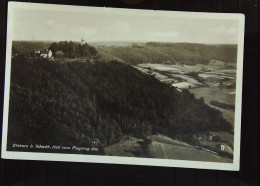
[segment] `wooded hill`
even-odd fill
[[[222,61],[226,63],[236,63],[237,55],[237,45],[207,45],[203,44],[181,43],[162,43],[151,42],[143,44],[134,44],[130,46],[97,46],[102,59],[107,59],[109,60],[114,59],[123,61],[132,65],[135,65],[143,63],[153,63],[184,64],[194,65],[199,64],[208,64],[212,60],[218,60]]]
[[[84,57],[86,58],[90,58],[97,55],[97,51],[95,47],[88,45],[90,44],[84,43],[80,43],[69,41],[63,41],[59,42],[55,42],[50,45],[49,50],[53,51],[54,57],[59,57],[56,55],[58,51],[63,53],[63,57],[70,58],[80,58]]]
[[[80,44],[82,43],[69,41],[52,42],[32,41],[13,41],[12,46],[12,53],[15,54],[28,56],[34,53],[34,51],[38,50],[42,51],[47,49],[52,51],[53,56],[56,57],[61,57],[61,55],[57,56],[57,52],[61,52],[62,53],[62,57],[67,58],[79,58],[83,57],[86,58],[90,58],[97,55],[97,51],[96,48],[86,43]]]
[[[179,92],[174,88],[162,83],[156,79],[137,70],[131,66],[126,64],[113,61],[105,63],[101,61],[89,62],[67,62],[59,60],[54,61],[38,58],[36,59],[17,56],[12,62],[10,97],[8,135],[8,150],[18,150],[11,147],[13,143],[26,144],[73,145],[103,148],[120,140],[127,136],[143,137],[150,134],[160,133],[174,138],[178,135],[204,132],[210,130],[231,130],[231,125],[222,116],[220,112],[206,105],[203,100],[196,100],[193,95],[186,91]]]

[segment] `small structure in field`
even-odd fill
[[[218,150],[225,151],[226,147],[226,145],[222,144],[218,144],[216,147]]]
[[[232,155],[233,153],[233,151],[231,147],[230,147],[226,144],[217,144],[215,148],[217,150],[221,152],[224,152]]]

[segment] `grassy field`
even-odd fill
[[[110,146],[106,147],[104,151],[106,155],[121,156],[134,157],[145,157],[161,159],[187,160],[198,161],[222,162],[228,163],[232,162],[232,160],[204,150],[198,149],[192,146],[185,143],[174,140],[166,136],[160,135],[154,135],[149,137],[151,140],[150,144],[143,148],[142,144],[144,140],[142,139],[132,138],[125,140],[120,141],[120,142]]]
[[[196,88],[188,90],[194,94],[196,98],[204,97],[205,102],[210,103],[211,100],[217,101],[225,103],[232,105],[236,104],[235,103],[235,94],[232,94],[232,92],[236,91],[233,89],[222,89],[221,91],[219,87],[199,87],[201,88]]]
[[[206,103],[213,108],[214,108],[221,111],[225,119],[234,126],[234,110],[224,109],[210,104],[210,103],[212,100],[221,102],[226,103],[231,105],[235,105],[235,94],[229,94],[235,90],[225,89],[220,90],[219,87],[198,87],[200,88],[189,89],[190,92],[194,94],[197,99],[203,97]]]
[[[228,163],[232,162],[232,160],[225,158],[219,156],[215,154],[201,150],[199,150],[193,147],[187,147],[175,145],[168,144],[157,142],[152,142],[149,148],[150,153],[152,157],[162,159],[166,159],[185,160],[202,161],[219,162],[223,162]]]
[[[121,156],[134,157],[136,156],[136,152],[139,152],[141,149],[141,143],[144,141],[141,139],[133,138],[133,137],[127,140],[123,140],[115,144],[104,148],[105,155]]]

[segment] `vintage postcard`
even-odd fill
[[[244,24],[244,14],[203,13],[142,10],[56,5],[10,2],[8,8],[8,21],[6,63],[2,150],[2,158],[13,159],[87,162],[196,168],[228,170],[239,170],[242,81]]]

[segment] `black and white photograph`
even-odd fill
[[[242,102],[243,41],[244,29],[244,16],[240,14],[175,12],[95,7],[89,7],[10,2],[8,12],[8,22],[3,129],[2,142],[2,158],[11,159],[21,159],[88,162],[198,168],[230,170],[239,170],[241,108]]]

